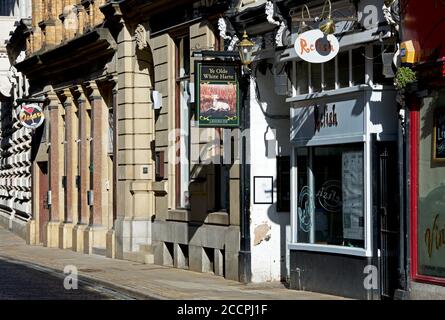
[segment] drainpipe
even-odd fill
[[[409,133],[409,118],[408,116],[409,110],[406,106],[400,106],[398,133],[398,162],[400,206],[399,209],[400,224],[399,235],[400,246],[399,257],[399,284],[401,292],[399,292],[399,299],[407,299],[409,290],[409,272],[410,268],[409,264],[410,258],[410,234],[409,236],[410,225],[409,227],[411,213],[410,204],[410,176],[409,172],[410,164],[410,157],[408,141]],[[398,32],[399,43],[403,38],[402,17],[400,17]],[[402,13],[400,0],[396,5],[399,13],[400,14]]]
[[[241,155],[240,178],[240,237],[239,268],[239,281],[242,283],[251,283],[251,249],[250,226],[250,155],[248,154],[250,133],[247,137],[245,134],[250,127],[250,74],[244,73],[241,79],[242,92],[244,93],[243,102],[243,107],[241,113]]]

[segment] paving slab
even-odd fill
[[[280,283],[251,284],[247,285],[210,274],[198,273],[191,271],[156,265],[150,265],[115,259],[111,259],[97,255],[88,255],[68,250],[57,249],[40,246],[27,246],[24,240],[0,226],[0,259],[7,261],[13,261],[63,275],[63,271],[66,266],[76,266],[80,279],[102,285],[108,288],[123,292],[138,299],[187,300],[341,300],[345,298],[328,295],[287,289]]]

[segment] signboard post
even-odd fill
[[[200,127],[214,127],[216,128],[229,127],[235,128],[240,126],[240,95],[239,80],[240,68],[237,63],[219,62],[200,61],[196,63],[196,99],[198,123]]]

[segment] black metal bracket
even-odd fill
[[[46,99],[36,99],[31,98],[27,99],[16,99],[17,104],[28,103],[44,103],[48,100]]]
[[[218,51],[204,50],[202,51],[193,51],[192,56],[192,57],[197,58],[201,57],[202,58],[233,58],[239,60],[240,60],[239,53],[236,51]]]

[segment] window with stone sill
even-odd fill
[[[190,166],[189,162],[190,156],[190,127],[189,96],[190,70],[190,35],[186,33],[176,37],[175,41],[176,45],[176,121],[176,128],[180,129],[179,146],[178,156],[180,157],[180,161],[176,166],[176,207],[186,209],[189,205],[189,193],[190,171]]]
[[[366,74],[365,70],[366,64],[365,51],[365,47],[359,47],[340,52],[333,60],[320,64],[310,63],[303,61],[299,61],[295,63],[295,71],[296,86],[295,91],[296,95],[301,95],[333,90],[364,84]]]
[[[297,170],[296,193],[292,194],[297,205],[297,242],[303,244],[312,244],[360,248],[364,248],[365,230],[364,221],[365,217],[364,196],[364,144],[347,144],[345,145],[323,146],[300,148],[294,150]]]

